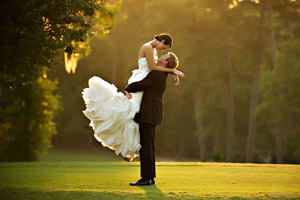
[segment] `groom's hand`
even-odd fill
[[[126,97],[129,99],[133,98],[132,97],[132,95],[126,91],[125,90]]]
[[[179,76],[175,74],[174,75],[174,80],[176,81],[175,86],[178,86],[180,81],[179,80]]]
[[[174,71],[175,76],[176,75],[178,75],[182,78],[186,77],[184,76],[186,75],[182,72],[176,69]]]

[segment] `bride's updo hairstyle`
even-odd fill
[[[163,40],[164,40],[164,44],[167,45],[169,45],[171,49],[173,41],[173,39],[169,34],[165,33],[160,33],[162,34],[155,35],[154,39],[155,39],[161,42]]]
[[[168,62],[167,67],[167,68],[171,68],[176,69],[178,67],[179,63],[177,56],[173,53],[171,52],[167,53],[171,56],[165,60]]]

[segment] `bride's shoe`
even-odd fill
[[[120,152],[119,156],[123,159],[128,162],[132,161],[132,159],[128,157],[124,157]]]

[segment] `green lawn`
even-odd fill
[[[300,165],[245,164],[217,163],[185,162],[157,162],[157,184],[152,186],[138,187],[133,187],[129,186],[129,182],[136,181],[139,177],[139,162],[126,163],[125,161],[118,161],[110,162],[104,155],[102,163],[95,161],[90,157],[91,161],[77,162],[46,162],[56,157],[46,159],[42,162],[18,163],[0,163],[0,199],[80,199],[149,199],[246,199],[250,198],[257,199],[267,199],[271,198],[280,199],[300,199]]]

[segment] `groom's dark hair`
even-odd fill
[[[171,52],[167,53],[171,56],[165,60],[168,62],[167,67],[168,68],[172,68],[174,69],[178,67],[179,63],[177,56],[175,54]]]

